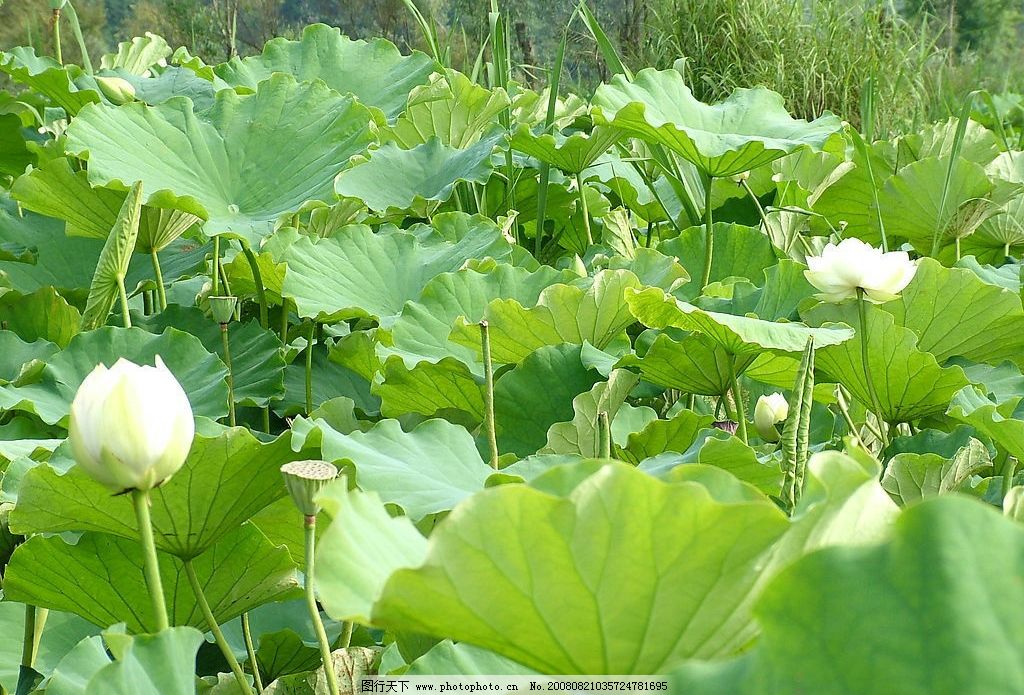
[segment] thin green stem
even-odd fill
[[[766,233],[769,231],[769,224],[764,209],[759,200],[749,185],[746,179],[741,179],[739,182],[755,205],[763,225]]]
[[[612,443],[611,430],[608,411],[602,411],[598,413],[597,426],[598,442],[597,453],[600,458],[607,459],[611,458]]]
[[[490,451],[490,465],[496,471],[499,466],[499,452],[496,437],[496,430],[494,404],[494,386],[493,369],[489,333],[489,323],[482,319],[479,323],[482,345],[482,354],[484,365],[485,387],[484,397],[485,403],[485,420],[484,424]]]
[[[167,300],[161,267],[157,253],[154,249],[151,254],[152,261],[156,284],[158,302],[161,311],[167,309]]]
[[[713,177],[709,176],[706,181],[705,196],[705,208],[704,213],[706,245],[704,264],[701,283],[701,292],[708,285],[710,281],[713,259],[714,244],[712,206],[712,191]]]
[[[243,242],[242,246],[243,252],[250,267],[253,277],[259,308],[260,325],[264,328],[268,328],[268,308],[266,295],[261,273],[258,264],[257,258],[247,243]]]
[[[1013,479],[1015,472],[1017,462],[1015,458],[1008,455],[1001,470],[1002,482],[1002,497],[1005,498],[1013,485]]]
[[[732,395],[734,400],[736,419],[738,423],[738,432],[744,444],[748,443],[748,436],[745,409],[743,401],[743,394],[738,377],[736,373],[734,361],[730,358],[727,362]]]
[[[213,242],[214,242],[212,276],[212,296],[220,296],[219,286],[220,266],[220,235],[214,237]]]
[[[339,689],[331,655],[330,645],[320,615],[315,596],[314,581],[315,543],[316,515],[308,515],[304,517],[305,563],[305,594],[307,605],[319,643],[324,668],[330,695],[339,695]]]
[[[236,416],[234,398],[234,389],[232,365],[230,349],[229,334],[229,323],[221,323],[220,325],[225,364],[227,368],[228,402],[229,410],[229,425],[233,428],[236,424]]]
[[[338,648],[346,649],[350,646],[355,626],[354,621],[346,621],[337,641]]]
[[[594,244],[588,203],[586,198],[584,186],[581,173],[577,172],[575,176],[586,235],[588,247]]]
[[[289,316],[288,305],[288,300],[283,298],[282,299],[280,322],[280,334],[281,340],[284,345],[288,345]]]
[[[34,667],[41,637],[48,614],[48,609],[26,604],[25,609],[25,620],[23,638],[23,648],[21,665],[30,669]]]
[[[873,411],[878,421],[878,432],[883,451],[889,445],[886,429],[886,424],[882,416],[882,411],[870,368],[869,361],[867,326],[867,302],[862,289],[858,288],[858,305],[860,322],[862,367],[865,374],[865,381]]]
[[[54,47],[54,58],[58,64],[63,65],[61,39],[60,27],[61,9],[53,9],[51,22]]]
[[[246,612],[241,615],[241,623],[243,638],[246,646],[248,662],[254,678],[255,686],[257,693],[262,693],[264,688],[261,677],[251,632],[248,613]]]
[[[118,276],[117,280],[118,290],[123,317],[123,326],[126,328],[131,328],[132,326],[127,295],[124,282],[124,278]]]
[[[145,561],[144,572],[146,582],[152,605],[158,632],[168,629],[169,625],[160,572],[158,559],[150,517],[150,501],[149,490],[135,490],[131,492],[132,499]]]
[[[314,339],[316,327],[316,323],[312,321],[307,342],[305,360],[305,397],[306,415],[309,416],[313,408],[312,383],[312,364]]]
[[[154,300],[153,293],[148,290],[144,290],[142,294],[144,309],[143,307],[144,314],[148,316],[154,314]]]
[[[202,585],[197,576],[191,560],[184,560],[183,564],[187,578],[210,630],[213,634],[216,642],[229,666],[242,692],[247,694],[253,692],[240,665],[214,616],[204,592]]]

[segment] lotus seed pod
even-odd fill
[[[1003,501],[1003,513],[1008,517],[1018,521],[1024,521],[1024,486],[1017,485],[1011,488],[1008,492]]]
[[[96,76],[95,80],[103,96],[115,105],[121,105],[135,100],[136,89],[128,81],[122,78],[114,76]]]
[[[169,479],[185,462],[194,437],[194,419],[187,395],[158,355],[155,366],[140,366],[122,358],[110,369],[100,364],[81,383],[71,406],[69,429],[69,440],[75,460],[92,478],[116,492],[134,489],[149,490]]]
[[[291,462],[282,466],[281,471],[287,488],[295,504],[303,515],[307,517],[315,516],[319,511],[319,506],[314,499],[326,485],[337,477],[338,469],[333,465],[323,460],[305,460]]]
[[[235,309],[237,305],[237,298],[233,296],[209,296],[208,301],[214,320],[221,324],[227,324],[232,320]]]

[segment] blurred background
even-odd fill
[[[737,86],[765,85],[783,94],[791,111],[809,119],[828,109],[857,124],[865,84],[873,85],[876,111],[889,133],[913,129],[920,124],[958,113],[968,91],[982,87],[1017,103],[1024,75],[1020,37],[1024,24],[1024,0],[585,0],[628,67],[676,67],[684,72],[698,97],[708,102],[722,98]],[[228,59],[230,17],[237,12],[237,48],[242,55],[256,53],[274,36],[296,37],[308,23],[325,22],[356,38],[384,36],[404,50],[425,48],[423,33],[409,5],[413,0],[78,0],[75,4],[91,54],[109,51],[120,41],[152,31],[212,63]],[[542,86],[566,25],[576,6],[575,0],[500,0],[499,9],[509,18],[511,51],[519,79],[534,86]],[[432,23],[450,67],[472,75],[487,34],[489,0],[415,0],[416,8]],[[49,5],[47,0],[0,0],[0,48],[28,44],[49,55]],[[609,75],[593,37],[578,20],[568,26],[565,86],[586,93]],[[64,57],[74,59],[76,50],[70,41]]]

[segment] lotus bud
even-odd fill
[[[913,278],[918,267],[904,251],[885,253],[856,238],[847,238],[837,245],[830,243],[826,245],[819,256],[807,257],[808,270],[804,273],[809,282],[822,292],[816,296],[825,301],[837,303],[849,298],[856,298],[862,290],[866,299],[875,303],[882,303],[896,299]]]
[[[756,403],[754,411],[754,425],[762,439],[768,442],[778,441],[779,435],[776,424],[786,421],[789,410],[789,405],[783,394],[777,392],[767,395],[762,395]]]
[[[320,508],[315,499],[318,494],[326,485],[337,477],[338,469],[333,465],[325,461],[317,460],[293,461],[282,466],[281,471],[287,488],[295,504],[303,515],[307,517],[315,517]]]
[[[208,301],[212,315],[215,321],[223,325],[231,322],[237,303],[237,298],[233,296],[209,296]]]
[[[114,491],[149,490],[163,483],[181,468],[186,459],[194,438],[194,419],[187,395],[158,355],[155,366],[140,366],[122,358],[109,369],[102,364],[97,366],[80,385],[71,406],[69,430],[69,441],[75,460],[92,478]]]
[[[135,100],[136,90],[128,81],[122,78],[114,76],[95,76],[95,80],[103,96],[112,103],[116,105],[121,105]]]
[[[1003,503],[1003,509],[1004,515],[1018,521],[1024,521],[1024,486],[1018,485],[1010,489],[1004,498]]]

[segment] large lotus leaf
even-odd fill
[[[136,100],[151,105],[157,105],[175,97],[187,97],[193,102],[195,114],[207,114],[215,104],[215,96],[219,85],[197,75],[194,71],[183,67],[169,66],[160,70],[159,74],[146,76],[130,74],[123,70],[116,70],[116,75],[124,79],[134,87]]]
[[[368,226],[351,225],[330,238],[316,241],[308,237],[301,238],[286,251],[285,258],[288,268],[283,287],[284,294],[294,301],[299,315],[325,321],[367,316],[386,321],[397,316],[407,301],[415,300],[430,280],[439,274],[458,270],[466,260],[488,256],[500,259],[508,257],[512,250],[494,224],[479,224],[470,228],[464,236],[452,242],[433,240],[422,242],[408,232],[374,233]]]
[[[451,198],[458,182],[486,183],[492,172],[491,154],[499,138],[497,131],[492,135],[482,138],[464,150],[448,146],[435,137],[410,149],[401,149],[395,142],[388,142],[370,154],[368,160],[356,164],[339,175],[334,183],[337,195],[359,199],[371,210],[383,212],[391,208],[402,209],[429,209]]]
[[[671,219],[678,220],[685,215],[683,205],[678,192],[665,176],[656,175],[650,186],[647,181],[636,168],[639,164],[622,158],[616,151],[612,150],[599,157],[584,173],[584,181],[598,181],[626,207],[643,219],[657,223]]]
[[[314,409],[337,397],[345,397],[351,399],[359,410],[368,415],[380,414],[380,399],[371,392],[371,384],[363,377],[349,368],[330,359],[329,355],[318,349],[314,349],[312,364],[312,399]],[[285,395],[283,401],[274,401],[271,406],[279,416],[284,417],[306,412],[306,389],[305,356],[303,352],[285,369]]]
[[[282,352],[282,345],[276,334],[269,330],[263,329],[254,318],[243,322],[233,322],[228,325],[228,331],[234,399],[239,405],[262,407],[283,396],[284,388],[285,361]],[[162,312],[146,318],[139,325],[157,334],[170,326],[189,333],[200,339],[205,346],[224,360],[225,356],[220,326],[197,309],[171,305]]]
[[[293,452],[287,433],[270,443],[262,444],[246,428],[231,428],[214,437],[197,436],[184,466],[165,484],[151,492],[153,503],[152,516],[156,545],[162,550],[184,558],[197,556],[263,508],[286,495],[279,471],[281,465],[301,457],[303,452]],[[19,492],[19,504],[11,519],[12,526],[22,533],[54,532],[87,530],[108,533],[130,539],[138,539],[137,524],[130,499],[124,496],[111,496],[109,491],[94,481],[77,465],[62,473],[47,465],[40,465],[31,470],[22,481]]]
[[[971,438],[968,444],[962,447],[951,460],[935,453],[899,453],[888,462],[882,482],[884,489],[902,506],[930,497],[957,491],[972,476],[992,468],[992,461],[985,446],[977,439]]]
[[[952,357],[957,356],[976,361],[995,364],[1002,360],[1019,358],[1024,347],[1024,312],[1019,294],[987,284],[967,269],[946,268],[932,258],[920,259],[915,277],[898,299],[884,306],[897,317],[897,322],[914,331],[918,338],[918,348],[933,354],[940,364]]]
[[[111,70],[120,69],[135,75],[143,75],[146,71],[171,57],[172,49],[162,37],[147,31],[145,37],[133,37],[130,41],[118,42],[117,52],[103,55],[100,61],[100,67],[104,70]]]
[[[965,256],[955,263],[955,267],[965,268],[969,270],[980,278],[983,282],[1019,293],[1022,288],[1022,263],[1005,263],[998,267],[988,264],[980,263],[975,256]]]
[[[571,174],[581,173],[589,167],[623,136],[622,132],[614,128],[598,126],[590,133],[577,132],[567,137],[548,133],[535,134],[523,123],[514,133],[510,142],[512,148]]]
[[[188,211],[207,219],[203,229],[210,235],[229,233],[242,237],[254,246],[272,232],[278,217],[295,212],[310,200],[332,201],[332,180],[352,156],[363,151],[371,140],[369,111],[349,97],[342,97],[321,83],[299,83],[287,75],[276,75],[262,83],[254,94],[240,95],[231,90],[219,91],[213,109],[202,117],[196,116],[191,100],[179,97],[153,107],[133,102],[120,107],[97,105],[83,111],[68,128],[68,151],[89,160],[89,181],[95,185],[141,180],[150,197],[165,196],[167,191],[193,203]]]
[[[949,157],[958,143],[957,132],[960,125],[959,119],[952,118],[926,126],[918,132],[901,137],[898,142],[901,167],[908,163],[931,157]],[[969,161],[986,166],[999,156],[1000,150],[995,133],[971,118],[964,125],[964,130],[959,140],[959,155]]]
[[[805,557],[774,579],[756,605],[755,614],[764,629],[762,637],[750,653],[730,662],[688,664],[675,673],[671,685],[677,692],[745,694],[750,693],[812,692],[825,694],[891,692],[922,694],[939,691],[969,695],[1020,691],[1024,686],[1024,673],[1018,657],[1024,645],[1024,590],[1017,579],[1024,570],[1024,529],[984,504],[955,496],[936,498],[908,508],[897,520],[891,541],[862,548],[830,548]]]
[[[697,439],[699,431],[711,427],[713,417],[700,415],[690,410],[682,410],[669,419],[656,419],[646,424],[642,430],[629,434],[626,444],[620,450],[621,458],[636,465],[645,459],[667,452],[685,452]]]
[[[287,628],[282,630],[270,633],[265,632],[259,633],[259,640],[256,650],[256,661],[265,683],[270,683],[282,676],[316,670],[321,663],[320,651],[316,648],[306,645],[298,634],[293,630]]]
[[[658,335],[642,355],[629,353],[617,362],[617,366],[638,369],[645,380],[662,387],[677,389],[686,393],[719,396],[731,389],[730,366],[738,374],[743,372],[752,361],[753,355],[744,355],[738,359],[709,336],[698,333],[677,337],[664,333]]]
[[[100,362],[111,367],[121,356],[138,364],[152,364],[158,354],[185,389],[195,415],[217,419],[227,413],[226,368],[219,358],[207,351],[196,337],[174,329],[167,329],[162,335],[155,335],[138,328],[106,327],[76,335],[65,349],[47,363],[38,380],[20,387],[0,386],[0,408],[17,409],[35,413],[47,424],[57,423],[69,414],[71,402],[78,387]]]
[[[156,625],[143,576],[144,556],[139,541],[89,531],[71,545],[60,536],[35,536],[17,549],[5,571],[5,595],[34,605],[72,612],[103,628],[124,621],[133,632],[154,632]],[[217,621],[226,622],[263,603],[294,597],[298,586],[295,569],[286,549],[274,546],[250,523],[236,529],[192,562]],[[206,623],[178,558],[160,554],[161,576],[171,624],[206,628]]]
[[[579,345],[562,344],[542,347],[530,354],[519,364],[497,379],[494,389],[495,427],[499,451],[515,453],[519,457],[531,456],[546,444],[549,428],[556,423],[571,421],[574,416],[573,401],[577,396],[590,390],[600,377],[597,371],[583,364],[581,360],[581,349]]]
[[[542,266],[535,271],[500,263],[491,268],[472,269],[468,268],[438,275],[428,282],[417,299],[406,304],[391,328],[392,349],[404,357],[409,367],[421,361],[436,361],[452,355],[469,366],[480,377],[483,373],[478,350],[450,341],[451,326],[460,316],[471,322],[476,322],[483,318],[490,302],[496,298],[514,299],[525,306],[535,305],[543,289],[556,283],[567,283],[578,276],[568,271],[559,272],[548,266]]]
[[[768,501],[719,503],[697,483],[665,483],[622,463],[604,466],[562,497],[518,484],[485,490],[461,506],[433,533],[424,565],[392,573],[372,614],[375,624],[436,634],[484,647],[545,673],[656,673],[689,656],[723,656],[734,652],[749,623],[747,597],[760,578],[755,569],[788,526],[783,515]]]
[[[12,188],[12,195],[24,208],[52,217],[65,220],[68,235],[106,239],[113,227],[126,196],[124,191],[89,186],[87,171],[74,171],[68,158],[58,158],[48,162],[17,180]],[[148,252],[161,250],[201,220],[191,213],[169,207],[146,206],[142,207],[136,251]],[[165,200],[155,201],[165,205],[174,205],[173,196],[164,196]]]
[[[65,348],[80,329],[81,315],[77,308],[71,305],[52,287],[47,286],[26,294],[16,291],[5,292],[0,297],[0,321],[6,330],[12,331],[26,341],[32,341],[41,338]]]
[[[300,41],[276,38],[266,42],[262,55],[235,59],[215,67],[214,72],[229,85],[256,90],[259,83],[271,78],[274,73],[288,73],[303,81],[323,80],[329,88],[343,94],[353,94],[364,104],[381,109],[390,120],[403,110],[408,93],[416,86],[427,82],[436,65],[428,56],[418,51],[404,57],[393,44],[383,39],[352,40],[341,34],[339,29],[322,24],[306,26]]]
[[[626,370],[615,370],[610,373],[608,381],[596,384],[590,391],[580,394],[573,399],[572,403],[574,414],[571,421],[556,423],[549,428],[547,435],[547,443],[540,453],[567,454],[579,454],[586,458],[597,458],[601,456],[599,444],[599,417],[601,413],[606,413],[610,423],[614,420],[629,393],[639,380],[637,375]]]
[[[196,689],[194,670],[197,654],[204,641],[202,631],[181,625],[150,635],[126,636],[116,629],[106,632],[107,645],[99,635],[81,641],[57,666],[52,676],[46,683],[46,691],[52,695],[88,695],[101,692],[105,695],[193,695]]]
[[[28,148],[25,138],[22,133],[23,125],[20,117],[16,114],[1,114],[0,119],[0,174],[12,176],[20,176],[29,165],[36,163],[36,156]]]
[[[960,158],[955,163],[947,186],[947,175],[950,165],[949,157],[931,157],[908,165],[887,181],[879,195],[879,204],[887,232],[896,237],[906,239],[921,253],[930,253],[937,237],[940,246],[973,233],[982,222],[999,211],[999,201],[990,199],[994,187],[979,164]]]
[[[495,653],[464,643],[454,643],[449,640],[444,640],[433,647],[425,654],[414,661],[406,672],[409,675],[449,675],[458,674],[471,675],[482,674],[527,675],[535,674],[535,671]]]
[[[614,256],[608,259],[607,264],[608,269],[618,269],[627,270],[636,275],[642,285],[659,287],[668,292],[675,294],[679,288],[690,280],[689,274],[675,256],[665,254],[658,250],[642,247],[635,247],[632,252],[632,257],[620,256]],[[619,212],[625,214],[620,207]]]
[[[812,217],[810,221],[811,228],[823,234],[829,233],[832,228],[844,228],[846,235],[856,237],[877,245],[880,240],[879,215],[874,200],[891,174],[892,167],[887,161],[885,154],[886,142],[878,142],[863,151],[856,147],[850,157],[850,166],[839,165],[831,176],[823,182],[824,187],[813,204],[813,211],[823,216],[822,220]],[[890,233],[899,233],[898,229]]]
[[[607,270],[598,273],[588,289],[562,284],[552,285],[542,291],[535,306],[527,308],[514,299],[496,299],[489,304],[483,316],[488,322],[492,357],[495,362],[506,364],[519,363],[535,350],[546,345],[568,343],[581,345],[586,342],[600,349],[612,342],[635,320],[624,300],[625,296],[640,286],[637,278],[631,272]],[[454,342],[474,348],[475,354],[480,354],[481,334],[479,326],[460,317],[450,337]]]
[[[75,115],[87,104],[101,101],[101,96],[97,91],[90,89],[82,90],[72,81],[83,73],[77,65],[62,66],[50,57],[36,55],[34,48],[19,46],[8,52],[0,52],[0,70],[8,74],[12,80],[26,86],[50,99],[54,105],[64,109],[70,115]]]
[[[996,442],[1019,460],[1024,460],[1024,412],[1020,406],[1022,398],[1016,397],[999,404],[992,401],[972,385],[963,389],[953,398],[947,413],[955,419],[967,423]]]
[[[1006,203],[1001,211],[985,220],[972,235],[963,240],[962,249],[964,255],[972,254],[985,261],[998,263],[1010,254],[1020,255],[1019,250],[1024,243],[1024,194],[1017,194]]]
[[[142,188],[140,182],[132,185],[117,215],[112,229],[106,239],[100,254],[90,287],[81,325],[82,330],[91,330],[106,324],[108,316],[120,292],[123,303],[121,307],[122,314],[127,313],[125,293],[125,281],[138,234],[142,203]],[[130,325],[129,317],[122,318]]]
[[[679,301],[656,287],[643,290],[626,292],[626,300],[630,309],[639,321],[650,327],[659,328],[673,327],[703,333],[732,355],[748,355],[768,351],[790,353],[803,351],[809,338],[813,338],[816,347],[834,346],[848,341],[854,336],[850,327],[823,323],[813,328],[800,323],[766,321],[758,318],[705,311],[691,304]]]
[[[737,438],[718,429],[701,432],[691,447],[677,454],[673,453],[662,454],[638,464],[641,470],[673,480],[679,466],[700,464],[727,471],[737,479],[755,487],[767,495],[779,496],[784,476],[778,462],[760,463],[754,450]]]
[[[405,150],[427,142],[432,138],[437,138],[445,145],[457,148],[464,148],[471,145],[498,123],[498,117],[509,105],[508,95],[501,89],[489,90],[475,83],[459,72],[448,70],[444,74],[434,73],[429,84],[415,88],[410,94],[405,111],[387,131],[386,137],[395,141]]]
[[[720,223],[713,224],[713,251],[711,275],[711,282],[719,282],[730,277],[748,278],[756,284],[761,284],[765,270],[777,263],[778,259],[768,237],[757,229],[737,224]],[[659,244],[657,248],[663,254],[677,257],[691,278],[701,278],[706,252],[706,232],[704,227],[690,227],[675,238]],[[691,299],[700,294],[701,288],[692,283],[674,292],[678,297]]]
[[[829,113],[811,122],[790,118],[780,95],[764,88],[737,89],[723,102],[713,105],[704,104],[695,98],[677,70],[658,71],[650,68],[641,70],[632,81],[621,75],[615,76],[610,83],[599,86],[594,96],[595,120],[600,123],[608,123],[646,141],[667,147],[694,164],[702,171],[714,177],[730,176],[744,172],[783,156],[803,146],[822,147],[829,136],[840,129],[840,120]]]
[[[314,578],[319,597],[327,613],[336,618],[345,617],[369,623],[372,610],[392,572],[400,568],[418,566],[425,556],[427,543],[406,516],[390,516],[376,493],[349,489],[343,480],[325,487],[318,498],[324,509],[334,520],[323,534],[318,544]],[[375,559],[370,562],[362,561],[371,557]]]
[[[322,433],[321,449],[324,459],[332,461],[350,461],[356,468],[356,483],[361,489],[377,492],[384,501],[399,505],[415,521],[427,515],[451,509],[461,500],[482,489],[487,478],[494,471],[482,461],[472,436],[463,428],[438,418],[423,423],[410,432],[404,432],[397,420],[383,420],[366,432],[339,433],[322,421],[315,421]]]
[[[410,413],[417,413],[429,417],[434,416],[451,418],[452,410],[467,415],[467,422],[474,425],[484,419],[484,401],[482,385],[465,364],[455,358],[447,357],[437,362],[420,362],[410,369],[400,357],[393,355],[384,362],[383,381],[373,385],[372,392],[381,397],[381,414],[387,417],[398,417]]]
[[[896,324],[892,315],[874,305],[867,306],[868,364],[881,410],[880,416],[889,423],[909,422],[928,416],[944,412],[954,394],[968,383],[960,366],[940,367],[933,355],[918,348],[916,335],[910,330]],[[843,384],[860,403],[870,407],[872,401],[863,367],[861,340],[861,323],[856,301],[839,305],[820,304],[805,313],[805,318],[811,326],[838,320],[854,327],[858,337],[840,345],[826,346],[816,342],[816,367],[831,378]]]
[[[74,614],[53,611],[47,617],[47,628],[41,635],[34,670],[48,677],[67,654],[72,651],[79,642],[97,633],[97,628]],[[26,607],[13,601],[0,602],[0,622],[4,629],[0,644],[0,684],[11,693],[16,693],[23,646],[23,630]]]
[[[39,363],[29,364],[36,360],[46,362],[60,351],[59,345],[43,340],[26,341],[23,337],[10,330],[0,330],[0,384],[8,384],[17,380]]]

